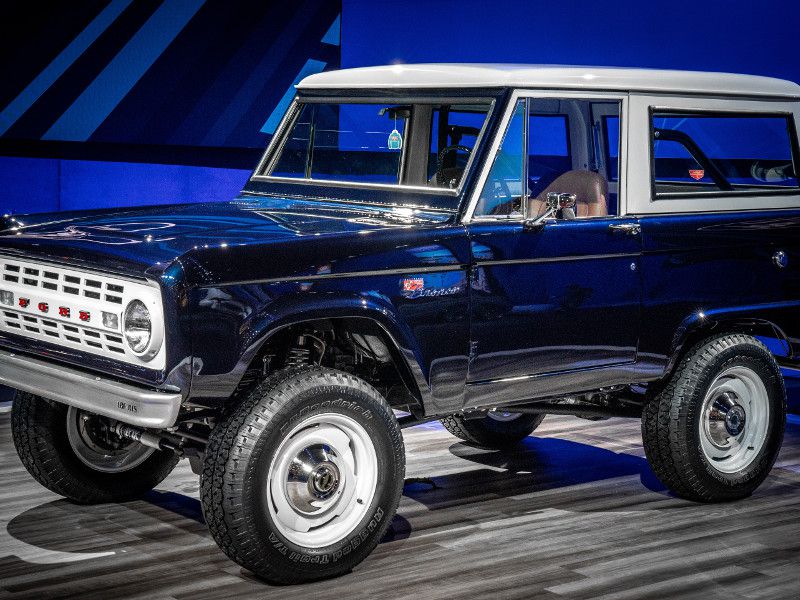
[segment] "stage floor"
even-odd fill
[[[564,598],[800,598],[800,418],[791,417],[782,454],[770,477],[751,499],[723,505],[698,505],[669,496],[656,480],[644,459],[638,422],[618,419],[594,423],[570,417],[547,417],[536,436],[509,454],[473,449],[458,442],[436,423],[404,431],[408,458],[407,481],[399,512],[387,537],[364,563],[348,576],[304,586],[274,588],[258,582],[225,557],[205,530],[198,498],[198,482],[185,460],[158,489],[139,502],[89,507],[75,506],[43,489],[27,474],[16,456],[10,436],[9,415],[0,415],[0,598],[184,599],[225,598],[381,599]]]

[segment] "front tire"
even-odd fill
[[[507,449],[512,447],[528,436],[541,424],[545,415],[528,414],[494,411],[481,418],[467,418],[462,415],[453,415],[440,420],[448,432],[471,445],[491,449]]]
[[[33,477],[47,489],[81,504],[93,504],[117,502],[138,498],[152,489],[167,477],[180,459],[175,453],[147,448],[136,442],[119,439],[103,439],[96,434],[102,418],[28,393],[18,392],[13,401],[11,421],[14,444],[22,463]]]
[[[367,383],[347,373],[320,367],[301,367],[282,370],[256,386],[242,402],[213,431],[206,451],[200,492],[204,515],[215,541],[231,559],[268,582],[282,584],[301,583],[347,573],[369,555],[384,534],[395,513],[401,495],[405,471],[404,445],[397,420],[383,397]]]
[[[685,355],[665,389],[644,408],[642,430],[645,453],[657,477],[678,495],[687,499],[706,502],[733,500],[749,496],[765,479],[774,464],[782,443],[786,419],[785,389],[780,369],[768,349],[753,337],[740,334],[727,334],[701,341]]]

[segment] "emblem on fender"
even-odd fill
[[[402,284],[402,288],[404,292],[414,292],[419,291],[424,289],[424,278],[409,278],[403,280]]]

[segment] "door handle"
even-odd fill
[[[609,228],[613,233],[619,232],[628,235],[636,235],[640,234],[641,230],[641,226],[636,223],[625,223],[623,224],[610,224]]]

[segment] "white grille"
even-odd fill
[[[69,274],[57,269],[50,267],[21,263],[3,260],[2,282],[19,284],[24,288],[39,288],[51,291],[59,291],[72,296],[83,297],[99,300],[103,300],[121,305],[125,283],[113,283],[91,275]]]
[[[11,303],[0,303],[0,330],[80,350],[155,369],[165,368],[165,353],[163,347],[163,311],[158,286],[24,260],[0,256],[0,291],[14,296]],[[123,311],[134,298],[144,302],[151,312],[154,328],[153,337],[157,352],[149,352],[150,361],[133,353],[124,341],[122,330]],[[116,327],[103,320],[104,313],[116,316]]]

